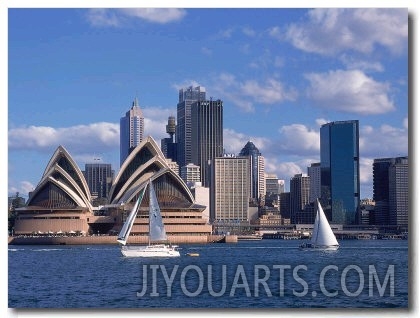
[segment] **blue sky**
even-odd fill
[[[264,9],[260,8],[242,9],[83,9],[9,8],[8,13],[8,128],[8,193],[13,195],[17,191],[24,195],[36,187],[52,154],[59,145],[64,145],[82,169],[97,157],[119,170],[119,120],[130,107],[136,96],[145,115],[145,133],[152,136],[157,142],[166,137],[165,128],[168,116],[175,115],[179,88],[200,84],[206,88],[207,96],[224,101],[224,146],[227,153],[238,153],[248,140],[252,140],[266,159],[266,172],[275,174],[287,182],[296,173],[306,173],[309,164],[319,161],[319,129],[322,124],[331,121],[356,119],[360,121],[361,197],[372,197],[372,163],[374,158],[391,157],[408,155],[408,9]]]

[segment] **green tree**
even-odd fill
[[[19,196],[19,192],[16,192],[16,194],[14,198],[10,201],[8,209],[8,230],[10,234],[13,229],[15,224],[15,220],[17,215],[16,209],[25,205],[25,199]]]

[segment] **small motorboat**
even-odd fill
[[[187,253],[187,256],[194,257],[198,257],[199,255],[199,253]]]

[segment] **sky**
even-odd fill
[[[179,89],[192,85],[205,87],[208,98],[224,100],[224,147],[226,152],[237,154],[248,141],[252,141],[265,158],[265,171],[285,180],[287,191],[290,178],[299,173],[306,173],[311,163],[319,162],[319,134],[321,125],[331,121],[360,120],[360,170],[361,198],[372,197],[372,163],[375,158],[407,156],[409,151],[408,12],[407,8],[372,9],[318,8],[313,9],[265,8],[121,8],[117,9],[87,8],[20,8],[8,8],[7,42],[8,68],[7,86],[8,102],[7,130],[8,172],[8,195],[20,194],[25,197],[35,188],[55,150],[62,144],[82,169],[97,157],[104,163],[110,163],[117,173],[119,168],[119,121],[137,97],[145,118],[145,135],[151,135],[157,142],[166,137],[165,126],[170,115],[176,116]]]
[[[210,9],[143,10],[139,9],[109,10],[104,9],[88,10],[95,7],[132,8],[133,2],[123,0],[115,1],[63,1],[3,0],[0,4],[0,65],[1,73],[0,98],[4,115],[0,116],[3,153],[7,154],[1,162],[3,181],[1,185],[2,199],[17,192],[24,196],[36,186],[57,146],[63,145],[81,167],[99,157],[119,170],[119,121],[137,96],[146,118],[146,132],[158,141],[165,136],[165,125],[168,116],[175,115],[179,88],[194,85],[206,86],[207,95],[224,100],[224,144],[226,151],[236,153],[251,139],[266,158],[266,171],[276,174],[287,182],[296,173],[305,172],[310,163],[319,161],[319,128],[324,123],[337,120],[357,119],[360,123],[361,197],[372,197],[372,163],[374,158],[410,155],[416,158],[418,112],[415,108],[418,63],[413,63],[417,50],[418,24],[416,1],[340,1],[339,5],[356,8],[407,8],[412,21],[409,38],[407,28],[407,10],[347,10],[338,7],[337,1],[275,1],[261,0],[253,4],[262,8],[254,8],[242,1],[200,1],[199,5]],[[191,1],[156,1],[152,5],[160,7],[196,8],[198,4]],[[411,194],[419,181],[415,165],[411,165]],[[223,7],[251,7],[247,10],[217,9]],[[33,316],[37,314],[19,312],[19,316]],[[301,316],[316,316],[305,311]],[[411,239],[415,239],[416,231],[411,231]],[[1,308],[7,308],[5,296]],[[411,220],[419,222],[414,212]],[[416,252],[412,264],[417,265]],[[6,275],[2,287],[7,288]],[[9,310],[5,316],[16,315]],[[411,97],[407,93],[410,81]],[[287,9],[291,4],[298,9]],[[386,315],[382,310],[377,317]],[[417,310],[409,311],[413,317]]]

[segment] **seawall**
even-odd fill
[[[83,236],[65,237],[42,236],[38,237],[8,237],[8,244],[11,245],[89,245],[102,244],[118,245],[117,236]],[[193,236],[184,235],[180,236],[170,236],[169,241],[174,244],[205,244],[215,242],[223,238],[223,236],[211,235]],[[146,236],[130,236],[128,243],[137,244],[147,244],[148,240]],[[225,237],[225,243],[237,243],[237,235],[230,235]]]

